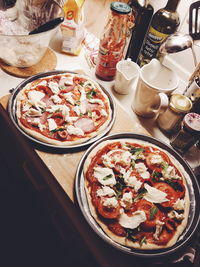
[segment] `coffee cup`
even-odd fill
[[[136,114],[143,117],[152,118],[164,112],[167,108],[169,103],[168,97],[176,88],[177,90],[179,80],[176,74],[171,70],[164,66],[156,59],[152,59],[149,64],[145,65],[141,68],[137,85],[134,97],[132,104],[132,108]]]
[[[140,68],[135,62],[131,61],[131,59],[126,59],[128,60],[122,60],[117,63],[116,68],[116,72],[114,88],[115,91],[120,94],[129,94],[133,88],[133,84],[137,78],[139,74]]]

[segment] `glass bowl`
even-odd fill
[[[47,22],[56,18],[63,17],[64,13],[62,7],[58,5],[59,4],[52,0],[17,0],[12,7],[0,9],[0,58],[6,63],[13,66],[18,67],[29,67],[39,62],[45,53],[49,45],[50,40],[55,34],[59,26],[59,23],[55,28],[40,33],[34,34],[28,34],[32,31]]]

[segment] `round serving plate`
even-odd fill
[[[29,83],[35,80],[46,77],[48,76],[61,74],[68,73],[78,74],[78,73],[70,71],[64,70],[56,70],[54,71],[50,71],[37,74],[26,79],[17,86],[12,93],[8,103],[8,111],[11,119],[14,124],[19,131],[30,140],[34,142],[40,146],[43,146],[47,148],[59,149],[69,149],[82,148],[86,146],[88,146],[101,138],[108,133],[111,129],[115,120],[116,114],[116,112],[114,100],[110,93],[101,85],[98,83],[101,88],[103,91],[107,96],[110,102],[111,112],[112,110],[111,119],[107,127],[95,137],[93,137],[85,142],[79,144],[67,146],[67,145],[64,146],[60,145],[60,146],[49,144],[45,142],[39,140],[27,134],[18,124],[16,116],[16,99],[19,92]],[[85,77],[91,78],[87,76],[87,75],[82,75]]]
[[[197,180],[190,167],[184,159],[174,150],[166,144],[152,137],[147,136],[138,134],[126,133],[120,133],[107,136],[103,138],[95,143],[86,151],[81,160],[78,166],[76,174],[75,186],[75,190],[78,203],[84,217],[91,227],[96,233],[99,236],[106,242],[115,248],[123,252],[136,256],[149,258],[156,257],[160,257],[173,254],[185,246],[189,241],[195,232],[197,228],[198,224],[200,220],[200,212],[199,214],[200,204],[199,200],[200,198],[200,189]],[[99,225],[95,220],[91,214],[90,211],[85,190],[83,170],[85,162],[88,156],[93,149],[99,144],[107,140],[112,140],[114,139],[130,139],[130,141],[139,140],[146,141],[159,147],[165,150],[177,160],[182,165],[189,176],[187,180],[187,185],[189,193],[190,201],[190,205],[189,216],[187,226],[184,231],[179,238],[175,245],[171,247],[165,249],[151,250],[142,250],[130,248],[117,243],[110,238],[105,233]]]

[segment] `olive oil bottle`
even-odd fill
[[[180,24],[179,15],[176,10],[180,1],[181,0],[169,0],[164,8],[160,9],[154,14],[148,31],[146,35],[137,61],[138,65],[142,66],[149,63],[150,62],[152,58],[159,58],[159,49],[160,45],[164,42],[167,37],[175,32]]]
[[[130,58],[133,60],[132,61],[136,62],[142,45],[147,31],[153,15],[154,10],[152,6],[149,2],[149,0],[133,0],[129,2],[129,4],[132,8],[132,12],[134,19],[134,26],[132,30],[131,38],[129,44],[126,56],[126,58]]]

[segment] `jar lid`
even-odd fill
[[[110,6],[111,10],[120,14],[127,14],[131,12],[131,8],[128,4],[121,2],[112,2]]]
[[[200,134],[200,115],[196,113],[189,113],[185,115],[183,120],[183,124],[190,130],[194,132],[199,132]]]
[[[192,107],[192,103],[190,99],[187,96],[179,94],[173,94],[170,99],[170,101],[169,105],[172,110],[177,113],[186,113],[190,111]]]

